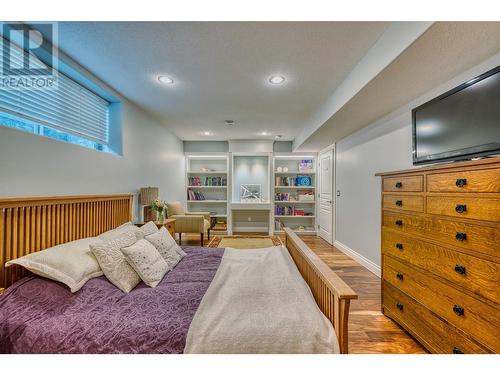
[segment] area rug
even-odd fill
[[[240,249],[250,249],[265,248],[273,246],[282,246],[283,244],[278,236],[270,236],[266,235],[262,236],[256,235],[235,235],[231,236],[214,236],[208,245],[208,247],[213,248],[224,248],[228,247]]]

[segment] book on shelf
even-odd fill
[[[313,216],[313,214],[309,212],[307,212],[303,209],[299,209],[294,207],[295,206],[290,206],[276,205],[275,208],[275,215],[278,216]]]
[[[206,177],[203,181],[203,185],[202,185],[201,180],[199,176],[194,176],[196,177],[190,177],[188,178],[188,182],[189,186],[222,186],[227,186],[227,178],[225,177]]]
[[[275,179],[275,185],[278,186],[296,186],[296,181],[295,177],[285,176],[276,176]]]
[[[193,189],[188,189],[188,201],[195,201],[206,200],[206,199],[203,193],[199,191],[191,190]]]

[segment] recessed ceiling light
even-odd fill
[[[174,82],[173,78],[164,75],[160,75],[159,77],[158,75],[158,81],[159,81],[164,84],[169,84],[169,85],[174,83]]]
[[[270,135],[270,133],[266,131],[263,131],[258,134],[261,136],[266,136]]]
[[[281,75],[273,75],[269,77],[269,82],[274,85],[276,85],[281,84],[285,82],[285,77]]]
[[[210,136],[213,135],[213,132],[209,131],[204,131],[203,130],[202,135],[206,136]]]
[[[224,121],[225,125],[231,126],[235,125],[235,121],[233,120],[226,120]]]

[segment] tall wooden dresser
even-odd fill
[[[383,313],[393,319],[411,334],[432,353],[500,353],[500,157],[475,161],[463,162],[376,174],[382,177],[382,289]]]

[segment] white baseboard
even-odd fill
[[[336,240],[334,242],[334,246],[344,253],[349,256],[355,260],[371,272],[380,278],[381,276],[381,270],[380,266],[375,263],[342,243]]]

